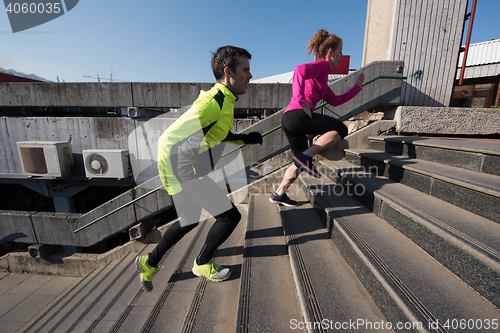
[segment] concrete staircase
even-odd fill
[[[204,221],[167,252],[160,263],[165,267],[155,275],[153,292],[145,293],[140,287],[138,274],[134,262],[136,256],[148,253],[155,244],[147,244],[138,252],[127,253],[119,260],[105,265],[63,289],[57,297],[43,306],[39,306],[35,316],[26,319],[25,324],[11,331],[28,332],[195,332],[227,331],[228,326],[234,330],[238,300],[239,276],[243,250],[245,219],[237,228],[233,234],[217,252],[218,262],[231,268],[234,276],[224,283],[207,283],[207,280],[198,278],[191,273],[193,260],[201,249],[205,237],[213,220]],[[246,206],[241,206],[242,213],[246,216]],[[26,308],[38,305],[25,304]]]
[[[497,331],[500,319],[500,225],[488,203],[498,201],[498,170],[492,162],[500,155],[500,146],[445,140],[399,137],[371,138],[371,149],[347,150],[344,161],[319,160],[317,164],[323,175],[319,180],[303,173],[289,191],[289,195],[300,202],[297,207],[281,207],[268,202],[269,193],[250,193],[249,202],[238,206],[244,217],[235,231],[216,253],[217,262],[232,269],[232,277],[223,283],[215,283],[194,276],[191,272],[192,264],[212,223],[212,219],[203,222],[172,248],[163,258],[164,268],[153,278],[154,290],[148,294],[140,288],[134,258],[151,250],[155,244],[145,244],[140,250],[127,253],[120,259],[104,265],[84,277],[63,281],[57,295],[43,301],[29,298],[4,311],[5,304],[21,297],[2,287],[7,280],[14,284],[12,275],[0,275],[0,323],[13,332],[322,332],[332,331],[353,332],[480,332]],[[39,282],[15,275],[19,281],[15,290],[42,289],[49,284],[47,277],[35,276]],[[480,195],[485,209],[460,207],[455,197],[465,192],[471,203]]]
[[[438,331],[455,331],[462,326],[464,332],[479,331],[477,324],[500,318],[500,232],[498,204],[500,197],[500,182],[498,163],[500,145],[450,140],[400,137],[370,137],[370,149],[347,149],[344,161],[320,160],[321,180],[305,175],[299,176],[300,184],[325,222],[334,242],[338,247],[389,322],[422,322],[427,329],[436,327]]]
[[[372,322],[385,322],[385,318],[331,239],[321,220],[303,194],[299,193],[300,207],[281,209],[268,201],[269,194],[251,194],[248,204],[238,206],[244,217],[234,232],[216,253],[217,262],[231,268],[232,276],[227,282],[215,283],[196,277],[191,273],[192,263],[198,252],[213,220],[204,221],[170,250],[162,260],[164,268],[154,276],[154,290],[148,294],[140,288],[134,261],[135,256],[149,252],[154,245],[147,244],[138,252],[127,253],[119,260],[107,264],[85,276],[64,284],[56,297],[44,303],[25,302],[9,311],[5,319],[0,315],[0,322],[14,332],[253,332],[324,331],[324,324],[334,328],[335,322],[350,326],[359,317]],[[47,282],[39,282],[39,288],[43,289]],[[7,291],[0,299],[10,296]],[[23,318],[24,312],[32,315]],[[27,287],[20,282],[19,288]]]

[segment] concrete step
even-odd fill
[[[388,322],[382,313],[332,240],[328,231],[318,215],[312,205],[295,184],[289,188],[288,194],[300,203],[297,207],[279,207],[282,222],[286,237],[295,280],[304,315],[303,323],[299,317],[292,322],[290,328],[303,326],[307,328],[315,323],[322,323],[322,325],[310,330],[315,332],[336,331],[350,332],[355,331],[366,331],[364,324]],[[391,329],[380,329],[381,332],[391,332]]]
[[[441,200],[389,179],[369,173],[365,169],[344,161],[321,161],[321,172],[328,178],[345,186],[329,184],[327,189],[333,194],[347,194],[359,200],[373,213],[386,221],[414,242],[495,305],[500,308],[500,228],[499,224]]]
[[[81,315],[90,309],[89,305],[104,294],[110,283],[109,276],[121,271],[128,263],[126,258],[130,259],[130,254],[126,254],[121,260],[104,265],[101,269],[89,274],[79,285],[68,292],[61,297],[58,302],[46,307],[40,314],[37,319],[30,323],[28,327],[24,328],[24,332],[64,332],[71,331],[70,327],[74,324],[78,325],[83,316]]]
[[[384,152],[392,153],[412,158],[445,164],[466,169],[500,176],[500,144],[496,143],[446,139],[410,137],[402,136],[392,136],[378,137],[370,137],[370,148]]]
[[[103,309],[109,299],[114,296],[113,292],[116,292],[116,287],[124,281],[119,281],[124,275],[127,276],[131,274],[130,264],[135,257],[135,253],[130,253],[114,264],[112,268],[98,280],[85,296],[76,304],[60,319],[53,325],[50,331],[55,332],[69,332],[84,331],[90,325]]]
[[[247,205],[238,205],[239,210],[242,214],[242,220],[233,233],[218,250],[215,255],[217,263],[230,268],[232,272],[232,277],[222,283],[215,283],[203,278],[199,278],[192,274],[191,270],[195,259],[203,245],[207,234],[214,221],[213,217],[202,223],[179,242],[164,256],[164,267],[153,279],[154,288],[152,292],[146,293],[139,289],[134,296],[125,310],[115,321],[109,332],[197,332],[234,331],[238,299],[240,267],[242,259],[244,232],[246,225]]]
[[[208,232],[210,221],[200,222],[198,227],[194,229],[189,233],[167,252],[159,263],[165,267],[155,275],[152,281],[154,288],[151,292],[145,292],[140,288],[139,281],[135,281],[136,285],[136,294],[129,300],[126,308],[115,322],[110,332],[146,332],[158,330],[165,332],[178,332],[183,324],[185,315],[188,309],[197,286],[198,280],[191,272],[193,262],[195,257],[198,253]],[[148,252],[156,245],[152,244]]]
[[[322,209],[324,218],[331,230],[333,240],[373,298],[386,318],[385,328],[390,322],[394,330],[401,330],[397,325],[403,325],[404,332],[458,331],[452,328],[452,319],[472,319],[483,322],[500,319],[500,311],[493,305],[411,240],[385,220],[374,214],[352,196],[346,193],[334,192],[335,183],[324,176],[319,179],[302,174],[299,178],[299,183],[306,191],[317,209]],[[472,327],[463,331],[480,331]]]
[[[363,167],[368,170],[416,189],[422,192],[436,197],[496,222],[500,223],[500,180],[499,176],[492,175],[451,166],[435,162],[431,162],[378,151],[370,149],[346,149],[346,155],[345,160]]]
[[[158,304],[163,296],[163,304],[182,272],[179,267],[184,267],[186,262],[186,253],[191,253],[196,240],[202,233],[207,231],[206,222],[203,222],[185,237],[165,255],[162,261],[169,260],[175,264],[169,265],[165,264],[165,268],[155,275],[154,284],[154,290],[150,293],[145,293],[140,286],[138,274],[134,263],[136,255],[150,252],[155,244],[144,246],[140,253],[130,253],[119,261],[107,265],[98,272],[93,274],[84,285],[72,293],[68,293],[59,303],[41,314],[39,322],[31,325],[24,332],[107,332],[111,331],[120,332],[139,332],[147,321],[153,309],[159,309]],[[187,299],[187,306],[192,299]],[[180,323],[182,327],[182,317]]]
[[[151,246],[145,245],[139,252],[135,252],[130,255],[123,270],[109,277],[111,281],[109,289],[103,294],[99,300],[96,300],[88,307],[86,316],[81,320],[80,326],[75,327],[75,331],[96,332],[107,332],[112,326],[118,315],[126,308],[128,300],[137,292],[137,284],[138,274],[134,266],[136,256],[145,254]]]
[[[248,204],[236,205],[242,215],[242,219],[231,235],[219,248],[215,253],[216,261],[218,264],[231,269],[231,275],[229,279],[221,283],[212,282],[206,279],[198,278],[198,286],[182,328],[182,332],[233,332],[236,326],[236,322],[240,287],[240,281],[245,239],[245,231],[247,227],[248,208]]]
[[[47,309],[52,309],[58,306],[65,299],[65,295],[73,294],[75,290],[77,290],[92,276],[80,277],[57,276],[26,274],[10,274],[2,271],[0,279],[0,323],[3,332],[11,332],[24,331],[25,328],[36,326],[44,317],[39,313],[48,313]]]
[[[17,299],[14,304],[5,304],[5,313],[11,312],[5,317],[0,306],[0,321],[8,323],[9,331],[15,332],[21,328],[23,332],[140,332],[158,331],[165,332],[226,332],[235,330],[239,296],[240,280],[248,205],[238,205],[239,210],[242,214],[242,220],[231,236],[216,252],[216,262],[232,269],[232,277],[223,283],[216,283],[194,276],[191,271],[194,259],[201,249],[209,229],[214,221],[213,218],[203,222],[169,250],[160,263],[165,267],[153,277],[154,290],[149,293],[144,292],[140,286],[138,273],[134,263],[137,255],[146,254],[154,248],[155,244],[145,245],[140,252],[128,253],[118,261],[108,263],[96,271],[83,278],[64,278],[66,282],[58,287],[70,290],[60,290],[48,299],[36,300],[37,304],[23,305],[30,309],[10,309],[22,306],[22,300]],[[46,276],[22,274],[9,274],[3,271],[0,277],[0,298],[11,297],[7,293],[14,285],[25,294],[24,298],[33,300],[34,295],[29,295],[34,289],[49,286],[48,280],[53,276]],[[69,289],[69,282],[75,285]]]
[[[278,211],[274,205],[269,202],[267,195],[251,195],[249,205],[249,214],[245,240],[245,249],[242,267],[240,292],[238,310],[236,332],[286,332],[290,330],[290,321],[295,320],[302,321],[302,316],[288,256],[286,241],[283,232]],[[302,328],[297,331],[304,331]]]

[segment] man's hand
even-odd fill
[[[305,113],[310,117],[312,117],[312,106],[307,102],[303,102],[305,103],[301,103],[301,105]]]
[[[261,134],[262,133],[257,132],[251,132],[245,135],[244,135],[243,139],[242,139],[245,144],[261,144],[261,146],[263,142],[263,138]]]

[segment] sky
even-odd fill
[[[111,76],[116,81],[149,82],[215,82],[210,67],[212,52],[222,45],[233,45],[245,48],[252,54],[251,71],[255,79],[292,71],[299,64],[314,61],[313,56],[307,56],[307,43],[317,30],[324,29],[343,37],[343,55],[350,55],[350,69],[356,69],[361,66],[368,0],[329,1],[309,0],[257,0],[247,1],[213,0],[175,0],[80,0],[72,10],[49,22],[27,30],[13,33],[5,10],[0,13],[0,67],[30,74],[35,74],[51,81],[80,82],[97,82],[97,76],[108,82]],[[500,10],[500,0],[478,0],[471,42],[475,43],[500,38],[498,26],[498,14]],[[473,1],[469,0],[469,12]]]

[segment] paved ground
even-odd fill
[[[20,274],[14,274],[4,271],[0,271],[0,326],[2,332],[16,332],[21,331],[40,315],[42,310],[48,305],[54,302],[72,287],[82,279],[82,277],[54,276],[46,275]]]

